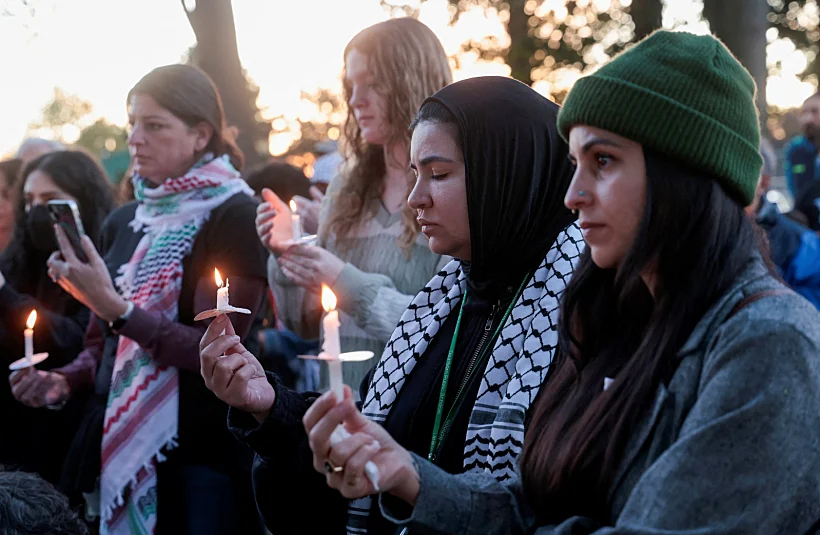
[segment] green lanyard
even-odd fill
[[[455,410],[459,405],[463,392],[459,393],[450,410],[444,425],[444,432],[441,432],[442,419],[451,369],[464,310],[468,297],[465,290],[465,296],[461,304],[454,333],[451,342],[445,366],[436,413],[428,458],[432,463],[437,448],[439,447],[455,416]],[[501,321],[491,337],[487,341],[476,361],[474,368],[470,372],[470,376],[480,365],[485,354],[494,343],[516,304],[527,282],[532,277],[529,273],[521,283],[515,296],[508,307]]]

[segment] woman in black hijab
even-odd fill
[[[582,235],[562,201],[573,172],[556,126],[558,107],[525,85],[507,78],[483,77],[451,84],[424,102],[412,126],[411,165],[418,180],[409,198],[433,252],[455,257],[416,297],[404,314],[379,362],[362,385],[363,414],[381,423],[403,447],[427,457],[451,474],[472,470],[488,471],[502,480],[510,476],[521,447],[527,410],[545,377],[557,340],[558,301],[581,250]],[[348,504],[347,528],[354,533],[393,533],[396,528],[379,514],[377,505],[367,498],[346,503],[321,483],[321,476],[305,474],[311,465],[346,496],[361,496],[366,482],[345,479],[345,468],[337,459],[346,459],[356,451],[367,454],[376,446],[347,439],[330,449],[328,438],[338,420],[333,395],[297,394],[282,387],[274,376],[265,377],[255,358],[233,338],[229,320],[214,321],[202,341],[202,368],[208,384],[220,398],[233,406],[228,420],[235,433],[257,451],[255,478],[257,501],[271,531],[278,533],[340,531]],[[322,506],[322,515],[290,521],[286,513],[307,499]]]

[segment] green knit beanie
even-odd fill
[[[762,165],[762,158],[759,152],[760,134],[753,79],[722,43],[713,37],[679,32],[657,31],[574,85],[558,115],[558,126],[562,137],[567,141],[571,127],[578,125],[592,126],[609,131],[711,174],[736,198],[749,204],[753,201]]]

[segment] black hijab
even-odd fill
[[[517,284],[526,273],[537,268],[559,235],[576,218],[564,205],[563,200],[572,178],[573,168],[568,158],[568,147],[559,135],[556,124],[559,107],[522,83],[508,78],[493,76],[468,79],[446,86],[424,102],[437,102],[446,108],[456,119],[463,149],[472,258],[464,267],[471,287],[480,292]]]

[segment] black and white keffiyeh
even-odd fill
[[[523,445],[526,412],[536,396],[552,360],[558,341],[557,330],[560,298],[584,247],[582,233],[574,222],[561,233],[525,287],[495,343],[487,363],[471,414],[465,443],[464,462],[465,471],[484,471],[503,481],[511,476]],[[370,419],[383,424],[395,402],[407,378],[451,312],[457,308],[467,284],[459,261],[455,260],[447,264],[414,299],[402,317],[377,365],[362,411]],[[372,500],[368,497],[350,502],[347,533],[366,534],[366,522]]]

